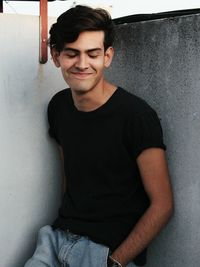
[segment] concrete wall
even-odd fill
[[[116,44],[116,53],[113,65],[107,76],[117,84],[122,86],[147,100],[157,111],[162,120],[166,144],[168,148],[167,153],[175,196],[176,211],[173,219],[165,229],[152,244],[149,251],[149,262],[147,267],[199,267],[200,257],[200,233],[199,229],[200,221],[200,173],[199,169],[200,155],[200,117],[199,113],[200,99],[200,15],[144,22],[118,26],[118,38]],[[47,134],[46,106],[50,98],[56,91],[65,87],[59,72],[50,61],[44,65],[38,64],[39,46],[39,24],[38,17],[34,17],[0,14],[0,21],[0,117],[0,191],[0,266],[7,267],[22,267],[25,261],[32,253],[38,228],[44,224],[51,223],[55,216],[60,200],[61,168],[56,147]]]
[[[167,153],[175,197],[175,214],[171,222],[152,244],[149,251],[149,262],[147,267],[200,267],[200,262],[200,172],[199,166],[200,160],[200,42],[200,15],[182,16],[181,17],[151,21],[120,25],[117,28],[117,37],[115,58],[111,70],[106,76],[128,90],[142,97],[150,103],[157,111],[161,119],[164,131],[165,142],[168,148]]]
[[[66,86],[60,77],[60,73],[53,65],[51,61],[44,65],[39,65],[39,21],[38,17],[0,14],[0,118],[0,235],[0,266],[5,267],[20,267],[24,266],[24,261],[32,254],[37,231],[40,226],[51,223],[55,216],[60,200],[61,171],[59,157],[55,145],[49,140],[47,132],[46,106],[51,96],[58,90]]]

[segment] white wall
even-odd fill
[[[187,9],[194,9],[200,7],[199,0],[175,0],[177,1],[171,0],[166,1],[154,0],[149,1],[147,0],[95,0],[69,0],[67,1],[58,1],[48,2],[48,12],[49,16],[58,16],[66,10],[70,8],[76,4],[88,5],[96,7],[101,7],[106,8],[110,11],[113,18],[136,14],[153,13],[163,12],[176,10]],[[21,1],[4,1],[4,13],[10,13],[27,14],[38,15],[39,13],[39,2]]]
[[[0,131],[0,240],[0,266],[5,267],[22,267],[26,259],[31,255],[35,241],[36,233],[40,226],[51,223],[55,217],[60,200],[61,176],[61,169],[58,152],[56,146],[48,136],[48,127],[46,115],[46,110],[47,104],[51,96],[58,90],[65,88],[66,86],[60,75],[60,71],[53,66],[53,62],[49,59],[48,63],[44,65],[39,65],[39,18],[31,16],[0,14]]]

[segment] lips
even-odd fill
[[[79,79],[83,79],[89,77],[91,74],[92,76],[92,73],[80,72],[71,72],[72,75]]]

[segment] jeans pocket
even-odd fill
[[[107,267],[107,261],[109,254],[110,250],[107,246],[93,242],[87,238],[80,238],[82,239],[71,240],[67,240],[62,246],[58,255],[59,261],[62,267]]]
[[[62,267],[66,267],[70,266],[69,263],[69,257],[71,253],[71,251],[73,247],[77,241],[78,240],[73,240],[75,241],[70,241],[64,242],[64,243],[61,248],[58,255],[59,262],[60,262]]]

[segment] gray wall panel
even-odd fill
[[[199,229],[200,221],[200,172],[199,168],[200,160],[200,52],[200,14],[179,17],[126,24],[117,26],[117,38],[115,46],[116,53],[112,67],[107,73],[107,77],[115,83],[140,96],[148,102],[152,107],[156,109],[161,121],[163,127],[169,165],[175,198],[175,213],[170,223],[161,233],[152,244],[149,250],[149,258],[148,267],[185,267],[189,266],[194,267],[199,267],[200,257],[200,233]]]

